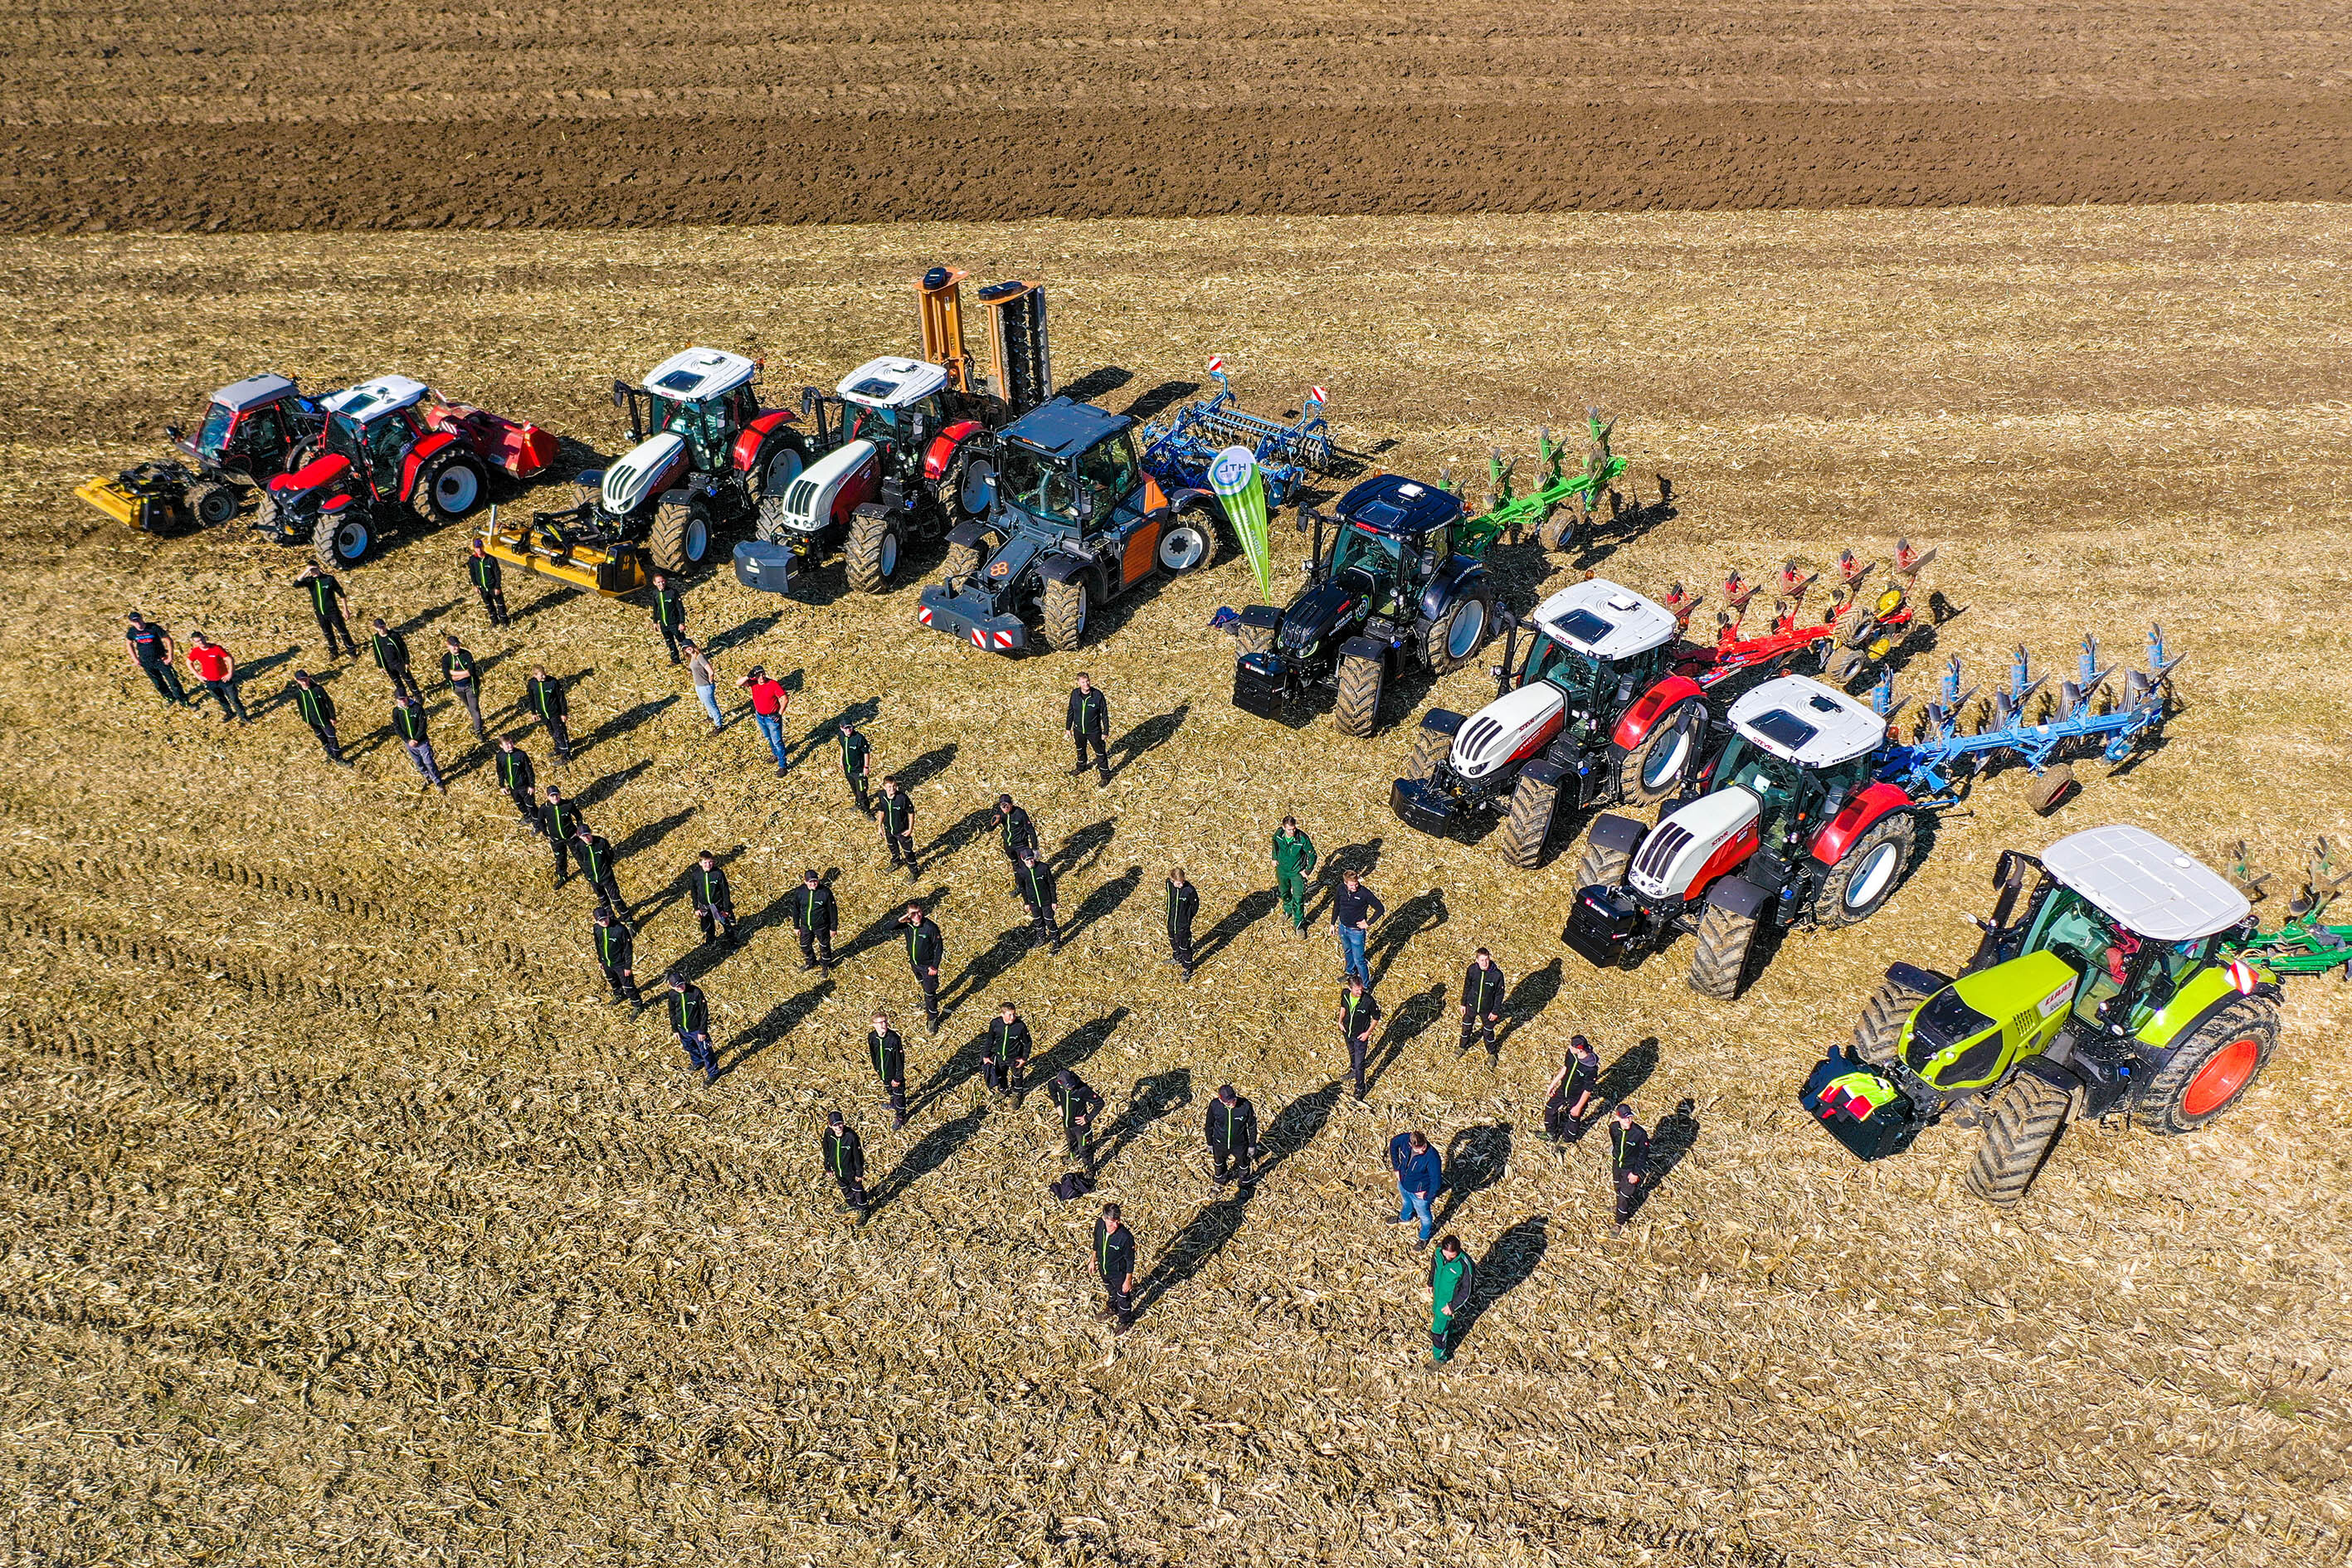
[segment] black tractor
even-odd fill
[[[1307,584],[1286,609],[1256,605],[1241,612],[1233,702],[1245,710],[1283,722],[1298,722],[1328,692],[1335,723],[1343,733],[1366,737],[1375,731],[1382,691],[1411,668],[1443,674],[1474,662],[1490,636],[1495,617],[1495,590],[1482,557],[1490,536],[1466,537],[1461,499],[1433,484],[1384,475],[1358,485],[1339,499],[1334,518],[1305,510],[1297,526],[1314,531],[1314,554],[1303,566]]]

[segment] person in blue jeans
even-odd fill
[[[706,656],[697,644],[688,640],[681,645],[686,655],[689,677],[699,702],[709,720],[714,734],[723,731],[725,721],[715,690],[715,674]]]
[[[1338,932],[1344,963],[1343,978],[1354,975],[1369,989],[1373,983],[1365,960],[1365,942],[1370,925],[1385,914],[1385,905],[1371,889],[1362,885],[1356,870],[1343,872],[1342,886],[1332,899],[1332,924]]]
[[[1433,1228],[1433,1204],[1443,1184],[1442,1159],[1423,1131],[1415,1131],[1393,1137],[1389,1147],[1388,1163],[1397,1177],[1402,1202],[1401,1210],[1391,1224],[1402,1224],[1417,1219],[1419,1224],[1418,1247],[1427,1247]]]
[[[735,683],[749,691],[753,706],[753,715],[771,750],[780,776],[787,773],[788,756],[782,732],[782,719],[791,703],[791,694],[782,684],[769,676],[762,667],[755,667]]]

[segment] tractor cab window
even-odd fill
[[[1591,656],[1557,642],[1548,636],[1539,637],[1529,662],[1524,681],[1546,681],[1559,689],[1567,697],[1570,708],[1591,710],[1608,677],[1609,668]]]
[[[1765,846],[1777,849],[1784,847],[1788,825],[1807,784],[1802,770],[1748,743],[1745,736],[1733,735],[1717,766],[1716,788],[1737,785],[1759,798],[1760,812],[1758,827]]]
[[[404,419],[395,416],[379,418],[363,428],[369,469],[380,491],[388,496],[397,492],[401,458],[411,442],[412,432]]]
[[[998,475],[998,494],[1040,521],[1073,527],[1076,523],[1075,477],[1068,467],[1054,458],[1014,442],[1005,445]]]
[[[1335,578],[1351,570],[1361,571],[1373,584],[1394,583],[1405,557],[1402,541],[1395,535],[1370,529],[1360,523],[1349,523],[1340,530],[1333,550],[1331,574]]]
[[[236,443],[239,450],[255,455],[275,454],[286,444],[285,426],[279,407],[270,405],[249,411],[238,429]]]
[[[224,405],[213,404],[208,407],[206,416],[194,441],[197,451],[208,459],[217,459],[225,447],[236,417],[235,411]]]
[[[1126,500],[1139,485],[1139,468],[1131,442],[1125,433],[1086,450],[1077,462],[1079,480],[1093,502],[1093,511],[1088,522],[1089,529],[1108,525],[1115,510]]]
[[[902,423],[903,411],[852,402],[847,405],[844,440],[866,440],[886,447],[898,445],[903,433]]]
[[[660,429],[677,433],[686,439],[696,468],[707,472],[725,467],[726,451],[732,430],[729,396],[692,402],[667,400]]]
[[[732,428],[739,429],[748,426],[758,418],[761,412],[752,383],[745,382],[727,396],[731,408]]]

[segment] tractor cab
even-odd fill
[[[1576,584],[1547,598],[1534,612],[1534,631],[1524,663],[1513,677],[1509,654],[1496,673],[1502,691],[1538,685],[1552,688],[1570,713],[1588,718],[1612,715],[1666,672],[1672,662],[1678,625],[1671,612],[1638,594],[1597,577]]]
[[[869,442],[883,451],[885,467],[904,479],[919,469],[929,445],[949,422],[947,370],[942,366],[897,356],[882,356],[870,361],[841,379],[836,389],[839,428],[820,443],[828,447],[856,441]]]
[[[1354,487],[1337,503],[1336,531],[1327,558],[1318,539],[1318,552],[1325,580],[1370,599],[1373,615],[1410,618],[1416,590],[1428,584],[1454,553],[1454,536],[1465,512],[1459,499],[1441,489],[1395,476],[1381,476]]]
[[[167,438],[197,461],[200,468],[258,481],[281,471],[287,455],[318,426],[318,406],[300,395],[294,380],[276,374],[262,374],[223,387],[213,394],[196,436],[191,441],[175,426],[166,430]]]
[[[1762,854],[1784,860],[1808,844],[1812,833],[1837,816],[1847,797],[1870,780],[1870,759],[1884,742],[1885,723],[1864,704],[1807,678],[1790,676],[1767,682],[1735,703],[1729,715],[1733,734],[1701,781],[1718,795],[1735,790],[1755,803],[1751,821]]]
[[[1065,398],[1055,398],[1003,429],[995,456],[994,498],[1000,506],[1018,511],[1013,526],[1038,526],[1061,536],[1088,542],[1129,529],[1145,510],[1145,480],[1133,442],[1131,419]]]
[[[713,473],[728,468],[735,437],[760,414],[752,385],[758,363],[741,355],[703,348],[690,348],[658,364],[646,374],[642,387],[614,383],[614,404],[629,417],[632,439],[641,447],[667,434],[680,437],[695,470]]]
[[[425,384],[407,377],[389,374],[335,394],[325,400],[326,420],[320,445],[329,455],[344,459],[379,501],[396,501],[401,495],[403,460],[408,449],[425,431],[417,407],[429,395]]]

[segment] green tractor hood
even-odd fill
[[[1967,975],[1929,997],[1913,1015],[1899,1040],[1904,1063],[1934,1088],[1950,1094],[1978,1089],[1999,1080],[2017,1058],[2036,1052],[2056,1032],[2075,995],[2082,973],[2053,952],[2036,952]]]

